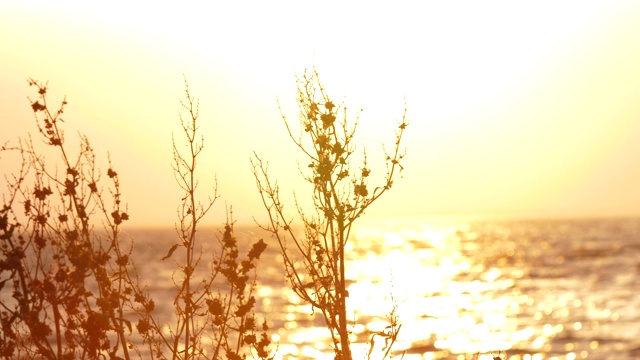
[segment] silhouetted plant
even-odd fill
[[[187,141],[187,153],[182,153],[174,140],[174,172],[184,196],[178,210],[178,241],[162,260],[174,259],[177,268],[173,278],[176,288],[174,303],[175,323],[162,322],[154,312],[155,302],[146,289],[131,259],[133,242],[124,247],[119,226],[130,217],[122,206],[119,177],[109,161],[106,177],[99,171],[94,153],[87,138],[82,136],[78,153],[74,155],[67,145],[61,125],[66,99],[57,111],[50,111],[46,100],[47,87],[30,79],[30,84],[38,89],[38,99],[31,102],[40,136],[58,156],[57,160],[44,158],[31,139],[21,141],[15,146],[0,147],[3,154],[16,153],[22,160],[17,172],[5,175],[6,188],[0,210],[0,358],[85,359],[129,359],[136,354],[138,358],[185,359],[201,358],[216,359],[245,359],[249,354],[266,360],[270,343],[266,320],[260,324],[254,313],[255,268],[266,245],[261,239],[253,244],[244,259],[240,257],[239,244],[233,232],[233,219],[231,213],[219,240],[220,251],[213,254],[211,262],[203,260],[204,252],[198,249],[196,234],[200,223],[217,198],[216,192],[204,205],[197,201],[196,161],[202,149],[202,139],[198,139],[198,110],[186,86],[186,102],[181,104],[189,113],[189,121],[182,120],[182,128]],[[148,355],[142,353],[139,343],[149,347]],[[175,253],[181,253],[186,260],[182,263]],[[104,179],[108,184],[108,193],[103,190]],[[102,231],[93,228],[102,222]],[[170,329],[168,334],[162,330],[166,326]]]
[[[345,274],[346,263],[345,250],[354,223],[375,200],[392,187],[393,179],[397,172],[402,170],[401,161],[404,155],[400,148],[402,136],[408,124],[406,117],[406,108],[397,127],[395,143],[391,152],[386,152],[387,172],[381,184],[375,187],[369,185],[370,170],[365,153],[363,162],[359,168],[352,164],[351,158],[355,151],[354,137],[358,120],[352,121],[347,117],[346,107],[334,103],[322,86],[318,74],[315,70],[310,74],[304,73],[303,77],[297,79],[300,130],[300,136],[294,136],[290,123],[282,116],[291,139],[308,159],[307,171],[301,171],[304,178],[311,186],[314,209],[311,213],[305,212],[296,199],[296,206],[303,230],[303,235],[296,231],[297,224],[285,213],[284,204],[280,201],[279,185],[268,176],[267,163],[257,155],[252,159],[253,171],[262,200],[269,217],[269,224],[262,227],[272,233],[277,240],[283,256],[286,276],[294,292],[305,301],[321,312],[332,337],[336,359],[352,360],[347,314],[347,290]],[[384,335],[392,345],[400,329],[394,314],[390,320],[390,327]],[[338,118],[342,111],[342,119]]]
[[[107,172],[108,196],[103,191],[102,175],[97,167],[95,155],[87,137],[81,136],[79,150],[76,154],[67,146],[61,125],[66,99],[62,101],[58,110],[52,112],[47,103],[47,86],[30,79],[29,84],[36,87],[39,97],[31,103],[41,139],[58,159],[46,159],[36,148],[31,138],[21,141],[14,148],[3,147],[2,151],[13,151],[20,154],[22,162],[17,173],[5,176],[7,188],[0,214],[0,292],[0,317],[2,324],[0,356],[7,358],[82,359],[110,358],[115,359],[129,359],[129,344],[126,338],[126,329],[131,330],[131,324],[125,319],[123,306],[128,296],[124,291],[126,267],[129,263],[129,250],[121,248],[120,225],[129,218],[121,204],[119,179],[111,165]],[[106,231],[95,231],[93,225],[101,223]]]
[[[392,310],[389,312],[388,317],[390,324],[381,331],[376,332],[372,332],[369,341],[369,350],[367,356],[370,360],[375,346],[376,340],[380,340],[384,341],[384,345],[381,350],[383,352],[382,359],[385,359],[390,354],[393,345],[402,326],[399,322],[399,317],[397,311],[397,305],[392,292],[390,295],[392,303]]]
[[[137,327],[152,357],[179,359],[245,359],[249,353],[263,359],[268,358],[270,341],[267,335],[268,326],[265,319],[260,325],[254,313],[255,301],[254,297],[256,264],[266,245],[262,239],[254,243],[244,259],[240,259],[237,239],[234,235],[232,214],[228,216],[224,230],[219,240],[219,252],[212,254],[211,261],[203,261],[204,252],[198,247],[197,234],[201,222],[218,197],[216,184],[213,196],[204,203],[199,201],[198,183],[196,171],[204,140],[199,134],[198,120],[199,116],[199,106],[191,95],[185,79],[185,100],[180,103],[189,116],[187,120],[180,116],[183,134],[186,141],[186,151],[181,151],[179,145],[173,139],[174,171],[175,177],[184,195],[178,208],[177,241],[169,250],[163,261],[174,259],[177,269],[172,276],[176,289],[174,303],[175,324],[164,323],[153,312],[155,303],[146,290],[138,287],[135,294],[136,310],[140,317]],[[164,349],[169,349],[170,356],[165,356]],[[165,326],[169,329],[167,334],[162,330]]]

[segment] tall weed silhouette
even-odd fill
[[[315,69],[310,73],[306,72],[297,79],[300,135],[295,135],[290,123],[282,116],[289,136],[308,162],[301,172],[310,189],[309,197],[313,200],[313,211],[307,211],[296,201],[297,214],[300,222],[295,222],[285,210],[280,198],[280,189],[277,182],[268,174],[268,163],[256,154],[252,160],[252,169],[269,221],[263,227],[277,239],[284,260],[286,277],[293,291],[302,299],[320,311],[331,334],[336,359],[349,360],[353,358],[351,349],[349,321],[347,313],[347,300],[348,296],[345,272],[347,267],[345,249],[350,237],[353,224],[371,204],[392,187],[394,178],[402,168],[401,162],[404,156],[401,146],[401,140],[408,123],[405,110],[395,132],[395,143],[390,151],[385,151],[387,170],[378,185],[370,185],[370,170],[365,152],[362,163],[354,164],[351,157],[357,149],[354,142],[357,126],[357,119],[351,119],[343,105],[335,103],[322,86],[318,73]],[[377,335],[385,337],[391,343],[388,348],[395,342],[400,326],[397,321],[396,312],[391,311],[389,330]],[[304,230],[301,235],[297,230],[298,226]],[[387,349],[384,358],[390,353]]]
[[[174,137],[173,144],[173,169],[176,180],[183,193],[181,202],[178,207],[177,241],[161,260],[175,262],[176,270],[172,278],[176,288],[173,304],[176,323],[169,324],[161,322],[154,313],[155,303],[144,288],[137,286],[135,299],[138,304],[135,308],[140,317],[137,327],[153,358],[167,359],[164,350],[168,349],[172,359],[245,359],[249,355],[264,359],[268,358],[270,341],[267,335],[268,326],[266,320],[259,322],[254,313],[256,300],[254,294],[256,265],[266,245],[262,239],[254,243],[244,259],[240,258],[237,239],[234,235],[232,213],[228,218],[219,242],[219,253],[205,254],[198,245],[197,233],[202,220],[218,198],[217,189],[214,185],[213,196],[203,203],[198,200],[199,193],[197,176],[198,160],[203,149],[204,139],[199,132],[199,104],[191,95],[185,79],[185,99],[180,103],[187,114],[186,119],[180,116],[185,145],[184,149]],[[184,263],[174,259],[186,259]],[[168,334],[163,330],[167,326]]]

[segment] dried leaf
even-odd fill
[[[166,259],[171,257],[175,250],[177,249],[178,245],[179,244],[174,244],[170,249],[165,257],[161,258],[161,260],[166,260]]]

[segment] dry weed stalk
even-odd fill
[[[263,359],[268,358],[270,341],[267,335],[268,327],[265,320],[259,324],[254,313],[255,299],[254,295],[256,263],[267,245],[261,240],[254,243],[244,259],[240,259],[237,239],[234,235],[232,214],[228,218],[222,236],[219,240],[220,251],[211,255],[211,261],[205,261],[205,254],[198,242],[197,232],[202,221],[217,199],[217,185],[214,185],[214,195],[203,203],[199,201],[197,173],[199,156],[203,149],[204,138],[198,134],[199,105],[191,95],[185,79],[185,101],[180,101],[189,116],[186,120],[180,115],[183,135],[186,140],[186,151],[181,151],[177,142],[173,139],[174,175],[184,195],[177,210],[179,222],[176,226],[179,241],[169,249],[163,261],[173,260],[177,269],[172,277],[177,291],[173,303],[175,319],[175,324],[162,323],[153,312],[156,304],[145,289],[137,288],[136,300],[139,304],[135,309],[141,317],[137,327],[154,358],[166,359],[163,349],[169,349],[170,359],[219,359],[226,358],[232,360],[246,359],[248,353]],[[166,325],[169,329],[168,335],[162,330]]]
[[[291,139],[308,160],[308,169],[300,172],[312,188],[310,196],[313,200],[314,209],[312,213],[305,212],[296,199],[296,207],[304,231],[302,235],[295,230],[297,225],[287,214],[280,199],[279,186],[268,175],[267,163],[257,155],[252,159],[253,174],[270,222],[263,228],[272,233],[277,240],[283,256],[286,276],[293,290],[297,295],[322,313],[332,338],[336,359],[352,360],[347,314],[347,288],[345,274],[346,263],[345,248],[350,236],[353,224],[373,202],[392,187],[394,175],[402,169],[401,161],[405,155],[400,148],[402,136],[408,124],[406,117],[406,108],[397,127],[395,143],[391,152],[385,150],[387,171],[381,184],[375,187],[369,185],[370,171],[365,153],[362,165],[358,168],[350,160],[355,151],[354,137],[358,120],[352,121],[347,117],[346,107],[334,103],[322,86],[315,68],[310,75],[306,71],[302,77],[297,79],[300,130],[300,136],[295,136],[289,122],[282,116]],[[393,344],[400,326],[392,318],[392,331],[386,335]]]

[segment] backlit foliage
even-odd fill
[[[375,200],[392,187],[395,175],[402,170],[401,162],[404,156],[400,146],[403,134],[407,126],[406,109],[396,128],[395,143],[390,152],[385,151],[387,171],[378,184],[370,184],[371,170],[368,165],[366,154],[361,164],[354,164],[352,157],[356,150],[354,142],[358,121],[348,117],[347,109],[341,104],[335,103],[322,86],[318,74],[315,70],[310,74],[306,72],[297,80],[298,95],[300,135],[296,137],[289,122],[282,116],[288,132],[295,145],[305,156],[306,168],[301,171],[304,178],[310,185],[311,190],[308,195],[313,201],[313,211],[306,211],[296,202],[299,222],[295,222],[286,212],[280,198],[280,190],[277,182],[268,175],[267,163],[257,154],[252,161],[257,186],[269,216],[269,222],[264,228],[273,234],[279,245],[284,259],[286,276],[294,292],[305,301],[321,312],[331,333],[336,359],[352,359],[349,336],[350,332],[347,314],[347,300],[348,296],[345,274],[345,249],[354,223]],[[385,335],[393,344],[399,331],[397,319],[394,314],[390,320],[390,329]],[[299,225],[305,231],[301,234],[296,231]]]
[[[13,359],[150,359],[225,359],[268,358],[270,341],[266,319],[259,320],[254,313],[256,299],[254,295],[256,266],[266,246],[262,239],[253,244],[244,257],[240,255],[239,245],[233,231],[233,220],[231,214],[219,236],[217,252],[206,254],[200,250],[197,234],[200,223],[217,198],[216,192],[204,205],[197,200],[196,164],[203,147],[197,124],[198,108],[186,87],[186,101],[182,103],[190,118],[181,122],[186,142],[186,152],[174,141],[174,173],[182,192],[182,199],[178,207],[177,241],[160,260],[176,264],[173,279],[175,285],[174,316],[170,322],[162,321],[155,310],[156,301],[149,293],[132,260],[133,241],[123,240],[120,226],[130,218],[121,200],[119,175],[110,163],[106,172],[100,170],[88,139],[81,135],[79,151],[67,144],[62,126],[66,99],[55,112],[47,104],[47,86],[30,79],[39,96],[31,102],[39,134],[36,141],[30,137],[14,146],[5,145],[0,149],[1,155],[16,156],[22,161],[16,172],[5,175],[6,190],[3,194],[0,212],[0,358]],[[41,141],[56,157],[45,159],[35,142]]]
[[[175,294],[173,305],[175,322],[163,322],[160,315],[154,312],[155,304],[147,289],[135,283],[135,310],[140,318],[136,326],[152,358],[165,359],[225,359],[235,360],[246,359],[248,355],[264,359],[268,358],[270,341],[267,335],[268,326],[265,320],[259,321],[253,312],[256,301],[254,294],[256,264],[267,245],[261,240],[254,243],[244,259],[239,256],[238,242],[233,232],[233,219],[228,218],[219,243],[219,253],[205,254],[199,244],[198,231],[202,220],[218,198],[216,185],[213,196],[203,203],[198,200],[199,193],[196,169],[201,165],[198,161],[204,145],[204,140],[199,131],[199,106],[190,93],[185,79],[185,100],[180,103],[188,115],[186,119],[181,116],[182,134],[186,146],[182,147],[174,138],[173,145],[173,169],[176,180],[182,192],[182,198],[178,208],[177,241],[160,261],[173,261],[176,269],[173,275]]]
[[[67,103],[64,99],[57,110],[52,110],[47,101],[47,86],[30,79],[29,84],[37,89],[37,99],[30,101],[40,135],[35,141],[44,143],[56,157],[45,159],[31,137],[20,140],[18,146],[2,148],[3,152],[19,154],[22,163],[18,171],[5,177],[7,187],[0,212],[0,317],[2,324],[0,356],[7,358],[92,359],[103,357],[129,359],[129,345],[126,334],[131,332],[131,323],[124,317],[124,305],[131,295],[126,290],[126,273],[130,260],[130,248],[123,246],[120,240],[120,225],[130,217],[121,205],[119,177],[110,164],[105,178],[98,168],[96,157],[88,139],[81,135],[79,150],[75,151],[68,145],[62,128],[64,109]],[[95,224],[102,224],[102,230],[94,229]]]

